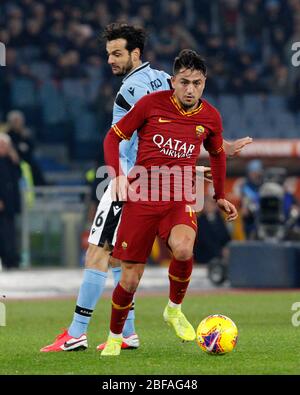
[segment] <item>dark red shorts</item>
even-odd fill
[[[167,243],[172,228],[176,225],[183,224],[191,227],[197,232],[197,220],[196,215],[186,203],[182,202],[126,202],[123,207],[122,211],[121,220],[118,231],[116,243],[113,252],[113,257],[124,261],[128,261],[140,263],[145,263],[150,254],[156,235],[160,236]]]

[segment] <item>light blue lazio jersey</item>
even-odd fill
[[[163,71],[156,70],[151,68],[149,62],[146,62],[131,72],[123,79],[121,88],[117,94],[116,97],[113,108],[113,119],[112,124],[117,123],[131,108],[137,101],[145,95],[157,91],[171,89],[170,76]],[[121,166],[124,174],[128,174],[129,170],[135,165],[138,146],[138,137],[136,131],[128,142],[125,140],[120,143],[119,150]]]

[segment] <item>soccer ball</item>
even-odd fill
[[[234,322],[229,318],[223,315],[215,314],[217,315],[211,315],[202,320],[199,325],[197,329],[197,342],[201,349],[206,352],[210,354],[224,354],[232,351],[236,345],[238,337],[238,330]]]

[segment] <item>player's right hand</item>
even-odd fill
[[[127,199],[128,189],[129,185],[127,177],[124,175],[120,175],[112,180],[112,185],[111,190],[112,200],[115,201],[126,201]]]
[[[252,143],[253,141],[253,139],[249,137],[245,137],[236,140],[230,143],[228,142],[225,143],[224,146],[226,154],[229,157],[233,157],[237,155],[242,151],[245,146]]]
[[[226,221],[230,222],[233,221],[238,218],[238,213],[236,207],[230,202],[225,199],[218,199],[217,202],[218,207],[226,213],[227,215]]]

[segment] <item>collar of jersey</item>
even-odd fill
[[[170,99],[172,103],[181,114],[185,116],[191,116],[196,114],[202,110],[203,106],[202,100],[199,106],[195,109],[190,111],[185,111],[181,106],[174,94],[171,97],[170,95]]]
[[[122,81],[123,82],[135,73],[141,70],[142,69],[143,69],[150,65],[150,63],[148,62],[146,62],[144,63],[130,72]]]

